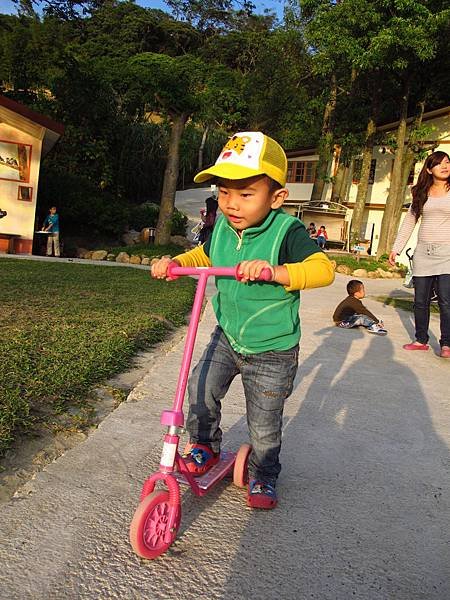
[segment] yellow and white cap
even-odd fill
[[[225,145],[213,166],[198,173],[194,178],[194,182],[201,183],[215,177],[233,180],[241,179],[264,174],[284,186],[287,178],[287,159],[283,148],[274,140],[261,132],[239,132],[232,136]]]

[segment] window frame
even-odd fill
[[[299,161],[288,161],[287,178],[287,183],[298,184],[313,184],[316,179],[316,174],[318,161],[308,160],[303,161],[297,160]]]

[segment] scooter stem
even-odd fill
[[[196,291],[190,320],[186,339],[182,362],[177,385],[174,403],[172,410],[177,413],[182,411],[187,384],[192,358],[193,351],[199,323],[203,302],[209,272],[200,273]]]

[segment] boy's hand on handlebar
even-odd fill
[[[239,270],[240,282],[245,283],[249,281],[253,281],[258,280],[260,276],[263,269],[270,269],[272,276],[272,281],[274,278],[274,268],[268,261],[255,259],[251,261],[242,261],[239,265]]]
[[[167,276],[167,270],[170,263],[177,262],[170,258],[163,257],[156,262],[151,266],[151,277],[158,279],[164,279],[168,281],[172,281],[173,279]]]
[[[389,257],[388,261],[391,265],[392,266],[396,266],[396,260],[397,254],[395,251],[391,251],[389,255]]]

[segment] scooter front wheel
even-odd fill
[[[168,520],[170,508],[169,499],[169,493],[165,490],[157,490],[147,496],[138,506],[135,513],[130,526],[130,541],[134,551],[138,556],[148,559],[153,559],[161,555],[168,549],[175,539],[181,519],[181,506],[178,506],[174,525],[173,529],[170,533],[170,538],[167,542],[167,536]]]
[[[241,488],[245,487],[248,481],[248,470],[247,468],[249,456],[253,447],[249,444],[242,444],[237,453],[234,465],[233,476],[233,482],[236,486]]]

